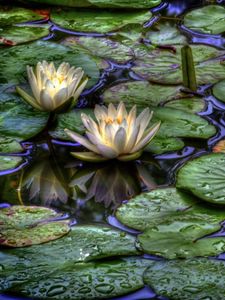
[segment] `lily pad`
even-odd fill
[[[171,45],[184,44],[187,42],[187,38],[183,35],[181,33],[178,29],[176,25],[168,22],[163,22],[165,23],[160,23],[156,24],[153,28],[151,26],[151,30],[147,32],[146,36],[147,40],[148,38],[152,44],[159,45]]]
[[[11,25],[15,25],[19,23],[31,21],[35,21],[43,19],[43,16],[36,11],[36,12],[32,10],[19,7],[0,6],[0,27],[10,26]]]
[[[215,97],[221,101],[225,102],[225,80],[223,80],[219,82],[214,85],[213,89],[213,93]]]
[[[26,26],[12,26],[8,27],[2,28],[0,37],[0,45],[10,45],[10,46],[28,42],[36,40],[46,36],[49,34],[49,27],[47,26],[39,26],[41,27],[33,26],[28,27]]]
[[[214,153],[199,157],[190,161],[181,168],[178,173],[177,178],[176,187],[189,191],[200,198],[209,202],[217,204],[225,204],[225,188],[224,190],[225,175],[224,171],[225,165],[225,155],[221,153]]]
[[[220,225],[212,224],[211,225],[207,215],[197,216],[193,215],[183,214],[182,216],[173,218],[167,221],[159,222],[160,224],[149,227],[143,233],[138,236],[138,246],[146,253],[162,256],[168,259],[198,257],[200,256],[205,257],[217,255],[225,251],[225,237],[203,237],[209,234],[216,232],[220,229]]]
[[[120,12],[112,12],[105,10],[92,10],[78,9],[74,10],[68,9],[53,9],[51,13],[51,20],[58,25],[62,27],[70,30],[86,32],[94,32],[105,33],[117,30],[129,24],[142,24],[150,19],[152,15],[150,11]]]
[[[72,227],[70,233],[60,239],[40,245],[36,245],[25,248],[8,250],[4,251],[5,255],[13,256],[10,262],[10,257],[6,256],[5,258],[1,259],[1,263],[6,271],[20,267],[34,267],[40,264],[47,266],[52,264],[54,265],[56,261],[60,264],[68,263],[85,262],[101,258],[128,255],[134,255],[139,254],[138,250],[135,247],[135,237],[131,235],[121,231],[113,229],[107,226],[91,225],[79,225]],[[24,262],[24,256],[26,256],[26,260]]]
[[[47,123],[48,119],[48,113],[45,113],[34,110],[33,108],[24,104],[23,100],[19,97],[13,94],[9,93],[2,93],[0,96],[0,133],[3,137],[0,141],[0,144],[3,143],[3,148],[8,139],[11,143],[9,149],[12,147],[19,147],[15,143],[29,138],[34,136],[44,129]],[[7,138],[4,140],[4,135]]]
[[[90,52],[90,54],[103,58],[110,60],[114,60],[118,62],[119,63],[123,63],[127,61],[132,59],[134,56],[134,54],[131,48],[121,43],[108,38],[102,37],[90,37],[79,36],[75,37],[67,37],[63,42],[64,45],[71,47],[76,49],[77,46],[79,46],[85,50]]]
[[[182,84],[181,56],[181,46],[177,45],[173,50],[167,49],[156,49],[151,51],[146,55],[138,57],[132,70],[144,79],[153,82],[163,84]],[[195,69],[197,81],[198,84],[205,84],[214,83],[225,78],[225,65],[222,63],[223,59],[222,57],[225,53],[224,51],[220,51],[215,48],[209,46],[201,45],[191,45],[195,65]]]
[[[188,213],[188,216],[195,216],[196,219],[206,219],[208,223],[217,225],[225,219],[225,213],[219,209],[212,207],[208,207],[201,203],[193,196],[180,191],[174,188],[164,188],[162,189],[157,189],[147,193],[144,193],[132,199],[127,203],[118,208],[116,215],[117,219],[125,225],[138,230],[144,230],[149,227],[153,227],[158,224],[173,219],[184,218]]]
[[[12,47],[7,49],[0,49],[1,60],[0,61],[0,83],[12,83],[16,84],[24,82],[27,77],[26,72],[26,65],[34,66],[40,61],[45,60],[50,61],[54,61],[57,66],[63,61],[70,63],[72,66],[81,67],[83,68],[86,75],[90,78],[87,85],[89,87],[93,85],[98,81],[99,75],[99,71],[94,60],[89,56],[80,52],[74,51],[70,48],[55,43],[44,41],[39,41],[28,44],[30,45],[20,45],[16,47]]]
[[[191,300],[204,299],[221,299],[225,293],[224,283],[225,269],[225,262],[212,259],[201,258],[201,259],[176,260],[168,261],[154,261],[144,274],[144,282],[152,288],[159,295],[173,299]]]
[[[52,299],[52,297],[57,300],[71,299],[78,300],[101,299],[108,299],[117,296],[123,295],[139,289],[144,286],[143,279],[143,273],[148,266],[152,264],[150,260],[132,258],[110,261],[104,262],[97,262],[82,264],[83,263],[72,264],[70,263],[57,269],[53,273],[49,268],[49,274],[32,279],[32,274],[29,280],[22,284],[15,286],[16,290],[20,295],[44,299]]]
[[[22,162],[23,161],[21,157],[13,156],[0,156],[0,172],[3,171],[10,169],[17,168],[15,167],[19,166]]]
[[[125,0],[95,0],[63,0],[63,3],[62,0],[32,0],[32,2],[36,2],[41,3],[50,4],[62,6],[77,7],[87,7],[91,6],[103,8],[130,8],[135,9],[150,8],[159,4],[160,4],[161,0],[138,0],[140,1],[134,0],[129,1]]]
[[[225,9],[223,6],[215,5],[207,5],[207,6],[196,9],[193,10],[187,13],[184,18],[184,25],[190,29],[194,31],[195,31],[208,34],[219,34],[224,32],[225,30]]]
[[[105,103],[118,103],[122,101],[128,106],[132,106],[135,104],[139,106],[156,106],[169,100],[181,98],[187,96],[179,90],[183,87],[181,86],[167,86],[149,83],[148,81],[129,81],[125,83],[121,83],[111,87],[104,92],[102,96]]]
[[[192,113],[181,110],[171,108],[167,107],[158,107],[156,108],[152,108],[154,112],[153,118],[153,122],[161,120],[161,125],[158,133],[157,134],[158,137],[185,137],[202,138],[202,139],[211,137],[216,133],[216,129],[213,125],[209,124],[207,120],[203,119],[203,118]]]
[[[161,138],[156,136],[151,142],[144,150],[147,152],[151,152],[155,154],[161,154],[167,152],[176,151],[181,150],[184,146],[185,145],[183,141],[182,140],[178,138],[168,137],[163,137]]]
[[[13,247],[21,247],[30,245],[43,243],[52,240],[57,239],[69,232],[70,228],[67,221],[54,221],[59,215],[54,211],[50,209],[43,207],[39,207],[31,206],[27,207],[23,206],[13,206],[13,207],[2,209],[0,211],[0,245],[8,246]]]
[[[85,132],[85,128],[82,122],[81,118],[81,114],[84,113],[89,115],[93,117],[94,113],[92,109],[78,109],[73,111],[66,113],[61,114],[57,116],[57,125],[55,129],[50,129],[49,133],[53,138],[65,140],[70,140],[69,136],[66,134],[64,129],[67,128],[80,134],[84,134]]]

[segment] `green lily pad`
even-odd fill
[[[30,21],[35,21],[43,19],[43,16],[37,12],[33,11],[32,10],[19,7],[0,6],[0,27],[10,26],[11,25],[15,25],[19,23]]]
[[[44,41],[38,41],[32,43],[28,45],[20,45],[16,47],[12,47],[7,49],[0,49],[1,60],[0,61],[0,83],[12,83],[17,84],[25,81],[25,78],[27,78],[26,71],[26,65],[34,66],[40,61],[45,60],[50,61],[54,61],[57,66],[63,61],[70,63],[72,66],[81,67],[83,68],[86,75],[90,78],[87,85],[89,87],[93,85],[98,81],[99,75],[99,71],[94,60],[86,54],[81,53],[64,46],[55,43]]]
[[[16,286],[16,290],[20,295],[44,299],[52,299],[52,297],[57,300],[71,299],[78,300],[101,299],[108,299],[117,296],[123,295],[139,289],[144,286],[143,279],[142,277],[145,269],[153,263],[149,260],[132,258],[115,260],[104,262],[97,262],[82,264],[83,263],[72,264],[70,263],[57,269],[53,272],[49,268],[49,274],[33,279],[31,274],[30,280]]]
[[[217,225],[225,219],[225,213],[219,209],[212,207],[208,207],[204,204],[202,204],[193,196],[182,192],[174,188],[164,188],[162,189],[157,189],[147,193],[144,193],[132,199],[127,203],[118,208],[116,215],[117,219],[125,225],[138,230],[144,230],[149,227],[153,227],[162,222],[180,218],[182,220],[186,215],[194,217],[197,219],[207,219],[208,223]]]
[[[194,113],[203,111],[205,109],[206,105],[205,101],[201,98],[197,97],[192,97],[194,98],[185,98],[168,101],[164,106],[167,107],[180,110],[183,110],[190,113]]]
[[[19,145],[14,143],[16,142],[22,141],[34,136],[44,129],[47,123],[48,119],[48,113],[45,113],[34,110],[33,108],[29,106],[24,104],[23,100],[19,97],[13,94],[9,93],[2,93],[0,96],[0,133],[3,137],[0,141],[0,145],[2,140],[3,146],[4,148],[5,142],[12,140],[10,145],[9,150],[13,148],[13,152],[18,146]],[[4,135],[8,139],[4,140]]]
[[[49,27],[47,26],[39,26],[41,27],[33,26],[28,27],[26,26],[9,26],[11,27],[6,27],[2,29],[0,27],[0,45],[10,45],[10,46],[28,42],[36,40],[46,36],[49,34]]]
[[[12,7],[0,6],[0,44],[13,46],[17,44],[35,40],[43,37],[49,34],[49,25],[37,25],[17,24],[22,22],[33,21],[43,19],[43,16],[36,12],[28,9],[17,7]]]
[[[0,136],[0,153],[17,153],[23,151],[23,149],[19,142],[18,142],[14,139],[1,135]]]
[[[213,125],[209,124],[207,120],[203,119],[203,118],[192,113],[181,110],[171,108],[167,107],[159,107],[155,108],[152,108],[154,112],[153,118],[153,122],[161,120],[161,125],[158,133],[157,134],[158,137],[189,137],[206,139],[212,136],[216,133],[216,129]]]
[[[184,18],[184,25],[190,29],[194,31],[197,31],[202,33],[211,34],[219,34],[224,32],[225,30],[225,9],[223,6],[215,5],[207,5],[207,6],[196,9],[193,10],[187,13]]]
[[[221,101],[225,102],[225,80],[223,80],[219,82],[214,85],[213,89],[213,93],[215,97]]]
[[[163,22],[165,23],[159,23],[154,26],[151,30],[147,32],[146,37],[146,38],[150,40],[152,44],[159,45],[171,45],[184,44],[187,42],[187,38],[183,35],[180,32],[175,24],[172,24],[168,22]]]
[[[161,137],[161,138],[156,136],[151,142],[151,143],[147,145],[147,146],[144,150],[147,152],[151,152],[155,154],[161,154],[167,152],[177,151],[182,149],[183,148],[185,144],[184,143],[181,139],[177,138],[169,137]]]
[[[150,8],[159,4],[160,4],[161,0],[138,0],[140,1],[134,0],[129,1],[125,0],[95,0],[63,0],[63,3],[62,0],[32,0],[32,2],[36,2],[41,3],[50,4],[62,6],[77,7],[88,7],[90,6],[104,8],[130,8],[135,9]]]
[[[13,247],[21,247],[30,245],[43,243],[52,240],[57,239],[69,232],[70,228],[67,221],[54,222],[55,218],[59,216],[56,212],[50,209],[43,207],[37,207],[15,206],[11,206],[13,207],[2,209],[0,211],[0,245],[3,245]]]
[[[10,169],[17,168],[15,167],[19,166],[22,162],[23,161],[21,157],[13,156],[0,156],[0,172],[3,171]]]
[[[181,98],[187,96],[179,90],[183,87],[181,86],[167,86],[149,83],[148,81],[130,81],[118,84],[109,88],[104,92],[102,96],[105,103],[118,103],[122,101],[128,106],[132,106],[135,104],[139,106],[156,106],[169,100]]]
[[[182,84],[181,56],[181,46],[177,45],[179,46],[174,47],[174,51],[167,49],[157,49],[150,51],[145,55],[138,57],[132,70],[144,79],[153,82],[163,84]],[[220,51],[215,48],[209,46],[201,45],[191,45],[195,66],[196,77],[198,85],[203,84],[216,83],[216,82],[225,78],[225,65],[221,62],[223,61],[222,57],[225,53],[224,51]]]
[[[6,255],[5,259],[1,259],[1,263],[6,271],[28,266],[33,267],[38,266],[40,263],[45,266],[53,264],[57,261],[60,264],[68,263],[85,262],[97,259],[108,257],[131,255],[139,254],[138,250],[135,247],[135,237],[124,232],[113,229],[107,226],[91,225],[79,225],[72,227],[70,233],[60,239],[43,244],[25,248],[7,250],[2,253]],[[26,260],[24,262],[24,256],[26,256]],[[9,259],[12,255],[12,260]]]
[[[225,160],[225,155],[220,153],[214,153],[212,154],[205,155],[188,162],[178,172],[176,185],[178,189],[179,188],[187,190],[202,199],[216,204],[225,204],[225,193],[224,186],[225,178],[224,174]]]
[[[201,259],[176,260],[168,261],[154,261],[144,274],[144,282],[152,288],[159,295],[173,299],[191,300],[204,299],[222,299],[225,292],[224,284],[225,268],[225,262],[212,259],[201,258]]]
[[[213,237],[203,237],[219,230],[221,225],[217,224],[210,224],[207,218],[211,215],[194,216],[196,215],[183,214],[182,216],[173,218],[167,221],[163,221],[156,225],[147,228],[144,232],[138,236],[138,246],[146,253],[162,256],[168,259],[197,257],[200,256],[205,257],[217,255],[225,251],[225,238],[221,237],[217,238]]]
[[[79,46],[93,55],[99,57],[117,61],[119,63],[123,63],[134,58],[134,54],[131,48],[121,43],[108,38],[102,37],[89,37],[79,36],[77,37],[69,37],[64,40],[63,43],[65,45],[76,49],[77,46]]]
[[[67,113],[63,113],[57,116],[57,124],[56,128],[52,129],[50,129],[49,133],[53,138],[65,140],[70,140],[69,136],[66,134],[64,129],[67,128],[76,132],[80,134],[84,134],[85,132],[85,128],[82,122],[81,117],[81,113],[85,113],[89,115],[94,116],[94,113],[92,109],[78,109]]]
[[[51,20],[60,26],[67,29],[76,31],[89,32],[94,32],[105,33],[113,31],[120,29],[126,25],[131,24],[142,24],[150,19],[152,15],[150,11],[126,12],[112,12],[101,10],[88,10],[82,9],[78,10],[64,9],[53,9],[51,13]]]

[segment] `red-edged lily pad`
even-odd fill
[[[57,220],[61,215],[56,213],[55,211],[44,207],[29,206],[11,206],[13,207],[5,208],[0,210],[0,245],[8,246],[13,247],[22,247],[36,244],[40,244],[46,242],[57,239],[67,234],[70,230],[69,226],[68,221],[61,221]]]

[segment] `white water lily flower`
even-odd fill
[[[71,106],[74,105],[79,96],[83,90],[87,83],[88,79],[83,77],[84,71],[80,68],[71,67],[68,63],[65,62],[61,63],[57,70],[53,62],[42,61],[37,64],[35,72],[31,66],[27,66],[27,71],[29,83],[34,97],[31,96],[18,86],[16,91],[30,104],[37,109],[43,111],[54,111],[59,109],[63,107],[66,103]]]
[[[143,149],[152,139],[160,128],[160,122],[156,123],[147,129],[149,123],[152,117],[153,112],[150,112],[149,108],[144,109],[138,117],[136,117],[136,106],[133,107],[128,114],[124,104],[121,102],[116,110],[114,104],[109,104],[108,109],[104,106],[96,105],[94,112],[97,122],[94,121],[91,117],[84,114],[81,115],[82,121],[86,129],[86,134],[87,138],[80,135],[79,134],[67,129],[64,130],[72,139],[92,151],[90,152],[73,152],[72,155],[82,160],[89,161],[102,161],[116,158],[116,159],[124,161],[136,159],[142,154]]]

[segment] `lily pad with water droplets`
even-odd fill
[[[72,9],[68,9],[53,9],[51,12],[51,20],[58,25],[64,28],[75,31],[90,32],[106,33],[118,30],[129,24],[143,24],[150,19],[152,15],[150,11],[130,11],[132,12],[118,11],[98,10]]]
[[[11,206],[13,207],[5,208],[0,210],[0,245],[8,246],[13,247],[21,247],[36,244],[38,244],[57,239],[69,232],[70,228],[67,221],[55,221],[55,219],[61,215],[52,210],[44,207],[26,206]]]
[[[184,17],[184,25],[190,29],[194,31],[195,31],[207,34],[219,34],[224,32],[225,30],[225,9],[223,6],[215,5],[208,5],[197,9],[195,9],[187,13]]]
[[[13,156],[0,156],[0,172],[3,171],[9,170],[15,168],[21,164],[23,160],[22,159],[21,157]]]
[[[207,223],[217,225],[225,219],[225,212],[210,206],[201,203],[198,199],[193,196],[180,191],[174,188],[163,188],[161,189],[157,189],[147,193],[144,193],[132,199],[127,203],[119,207],[116,213],[118,220],[127,226],[142,231],[149,227],[153,227],[158,224],[164,221],[169,221],[172,219],[181,219],[187,215],[191,217],[195,216],[196,219],[202,219],[207,220]]]
[[[195,259],[163,261],[154,261],[144,274],[144,282],[152,288],[158,295],[166,297],[170,299],[195,300],[200,299],[222,299],[225,292],[224,284],[225,268],[225,262],[212,259],[201,258]]]
[[[211,224],[209,218],[210,214],[195,215],[193,212],[192,214],[186,214],[176,217],[172,217],[166,221],[162,220],[158,222],[159,224],[146,228],[143,233],[138,236],[138,244],[141,250],[150,254],[162,256],[168,259],[180,258],[205,257],[217,255],[225,252],[225,237],[204,237],[207,235],[214,233],[220,229],[220,224]]]
[[[44,41],[38,41],[28,44],[30,45],[22,45],[5,49],[0,49],[0,83],[11,83],[15,84],[24,83],[27,79],[26,69],[26,65],[35,66],[38,62],[43,60],[52,61],[58,66],[63,61],[70,63],[71,66],[79,67],[83,68],[84,72],[89,78],[87,86],[91,86],[95,84],[98,80],[99,76],[99,71],[94,59],[88,55],[79,51],[79,52],[65,46],[50,42]]]
[[[153,82],[163,84],[182,84],[181,53],[181,46],[173,46],[173,49],[157,49],[150,51],[145,55],[140,55],[135,62],[132,70],[144,79]],[[192,45],[191,47],[192,49],[196,75],[198,85],[205,84],[209,84],[215,83],[225,78],[225,67],[222,56],[225,54],[225,51],[220,51],[215,48],[209,46],[201,45]]]
[[[225,155],[221,153],[215,153],[211,154],[205,155],[188,162],[180,169],[177,175],[177,180],[176,184],[177,188],[181,188],[190,192],[202,199],[215,204],[225,204],[225,175],[224,171],[225,165]]]
[[[3,253],[10,255],[15,255],[17,259],[16,266],[14,260],[10,261],[1,261],[5,269],[9,270],[23,264],[35,267],[37,265],[41,262],[45,265],[52,264],[56,261],[60,264],[76,262],[90,261],[96,259],[108,257],[131,255],[135,255],[139,254],[138,250],[135,247],[135,237],[127,233],[108,227],[110,226],[88,225],[79,225],[72,227],[70,233],[60,239],[40,245],[36,245],[26,248],[8,250]],[[24,262],[24,256],[25,254],[28,262]]]
[[[49,274],[32,280],[32,275],[28,281],[15,287],[18,294],[25,296],[43,299],[53,299],[57,300],[71,299],[78,300],[101,299],[107,299],[118,296],[127,294],[133,291],[136,291],[144,286],[143,279],[143,274],[147,267],[151,265],[152,261],[144,259],[128,258],[127,259],[111,260],[104,262],[80,263],[72,264],[70,263],[59,268],[53,272],[49,269]]]

